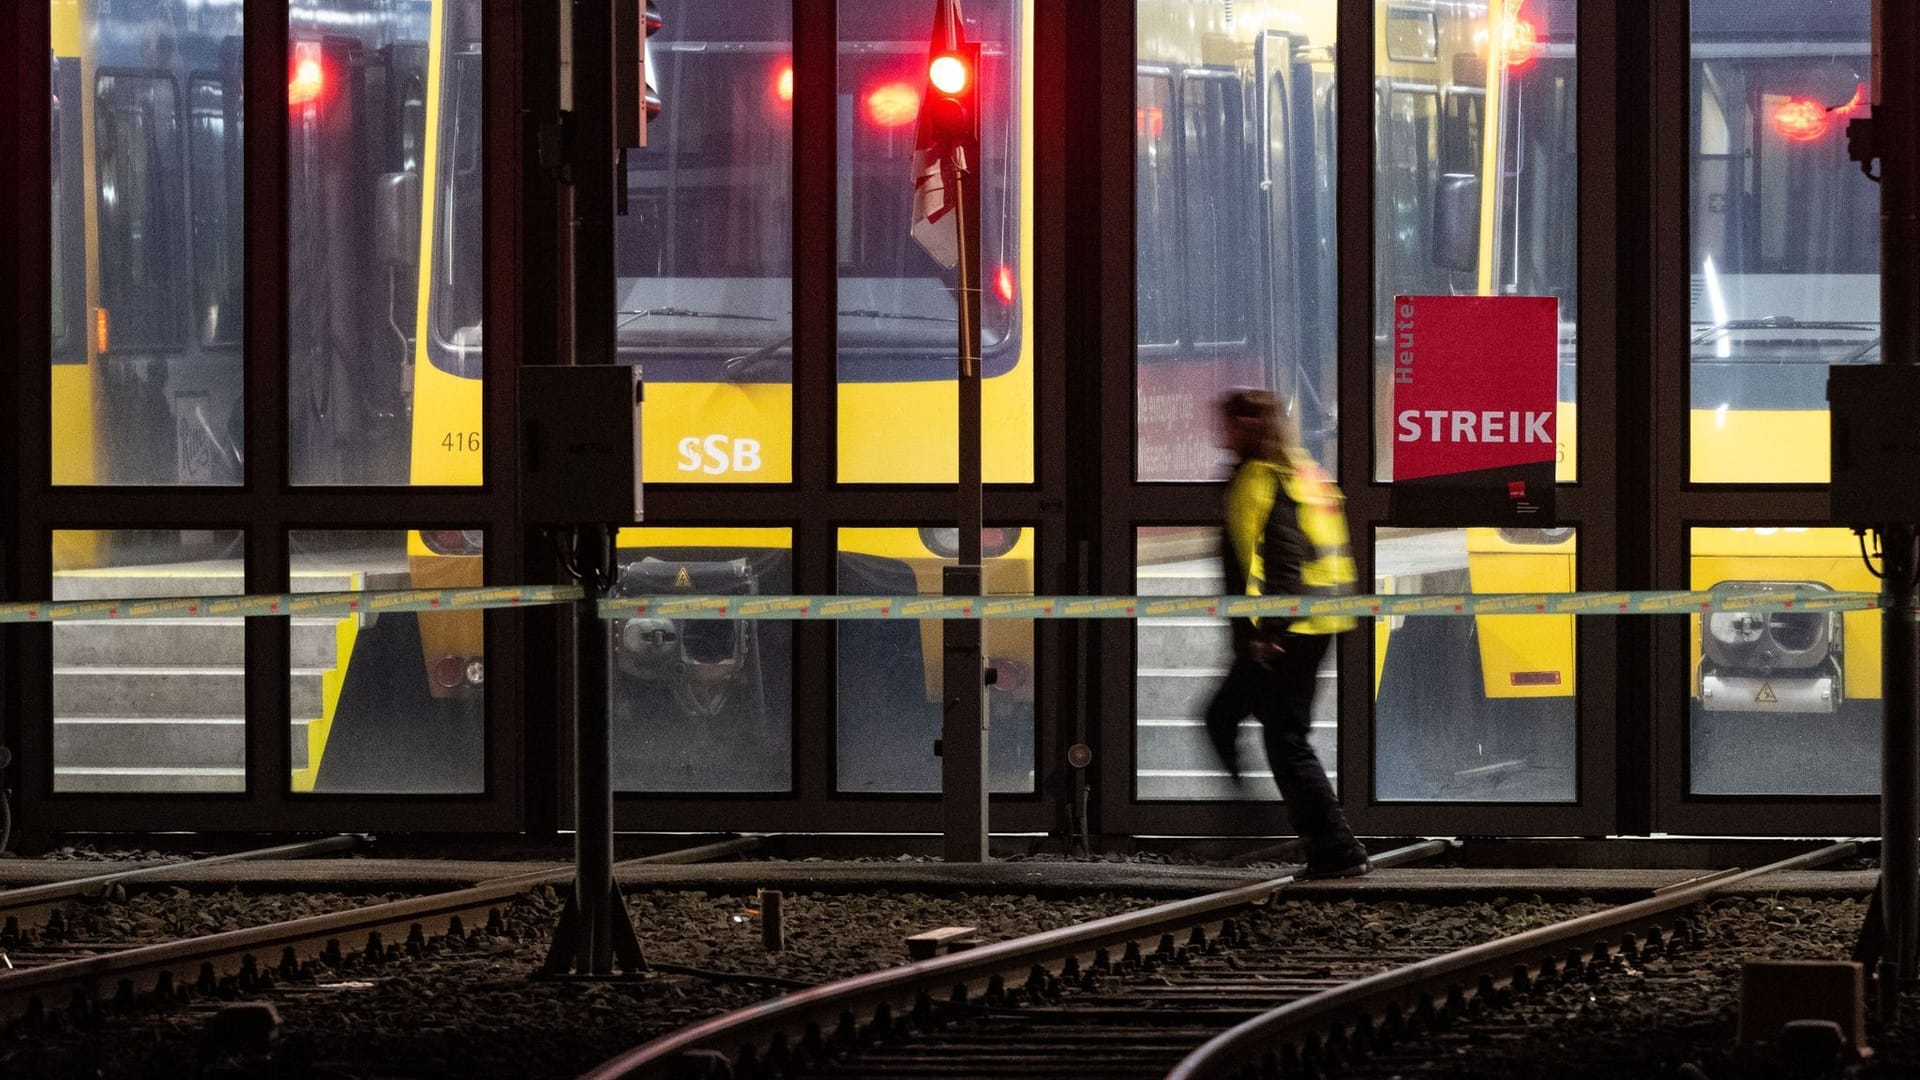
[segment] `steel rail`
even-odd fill
[[[0,920],[10,924],[6,929],[15,930],[46,915],[70,900],[96,894],[109,886],[141,878],[227,863],[275,858],[294,859],[351,850],[361,842],[361,836],[348,834],[176,863],[165,863],[0,891]]]
[[[583,1074],[583,1080],[667,1075],[685,1055],[737,1052],[743,1045],[759,1045],[777,1034],[800,1034],[810,1025],[831,1026],[844,1014],[876,1009],[910,1007],[918,995],[986,984],[996,976],[1016,975],[1024,979],[1034,965],[1083,956],[1109,946],[1215,923],[1267,900],[1297,879],[1291,875],[1261,882],[864,974],[763,1002],[685,1027],[642,1045]],[[1427,859],[1450,850],[1449,841],[1431,840],[1373,856],[1375,866],[1388,867]]]
[[[1282,1006],[1223,1032],[1194,1051],[1167,1074],[1167,1080],[1216,1080],[1234,1075],[1272,1050],[1336,1037],[1362,1023],[1378,1023],[1392,1008],[1425,1007],[1444,994],[1451,1005],[1529,981],[1542,965],[1564,959],[1575,965],[1581,949],[1590,949],[1589,960],[1626,947],[1626,935],[1657,930],[1663,917],[1703,902],[1715,892],[1767,874],[1819,865],[1854,854],[1859,844],[1848,840],[1751,870],[1725,871],[1688,881],[1646,899],[1467,948],[1363,978]]]
[[[574,874],[572,865],[559,865],[485,881],[472,887],[266,925],[155,944],[33,968],[0,973],[0,1019],[14,1019],[54,1007],[87,1008],[101,999],[131,1000],[143,992],[166,988],[185,975],[187,984],[203,979],[210,965],[214,977],[242,972],[250,965],[271,968],[283,965],[289,957],[300,962],[323,955],[343,938],[357,937],[369,943],[405,940],[445,933],[455,919],[481,914],[540,885],[565,881]],[[745,837],[621,861],[616,867],[698,861],[757,849],[765,841],[763,836]]]

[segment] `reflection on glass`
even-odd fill
[[[647,482],[782,483],[792,480],[792,0],[742,0],[728,3],[673,4],[650,45],[650,75],[666,105],[650,126],[649,147],[627,154],[627,214],[615,220],[619,349],[623,362],[644,363],[648,385],[643,466]]]
[[[484,612],[393,612],[291,619],[291,790],[326,793],[441,794],[477,793],[485,790]],[[483,584],[484,535],[476,530],[443,529],[412,531],[305,531],[289,534],[291,587],[296,592],[475,587]]]
[[[613,621],[612,774],[615,790],[638,792],[783,792],[792,789],[793,624],[778,620],[698,620],[640,615]],[[615,596],[789,594],[792,590],[791,530],[781,528],[747,529],[648,528],[620,529]]]
[[[1241,722],[1238,743],[1243,782],[1237,786],[1213,750],[1204,722],[1206,706],[1232,664],[1231,639],[1225,618],[1143,619],[1136,624],[1136,794],[1141,800],[1278,800],[1259,722],[1249,716]],[[1141,528],[1136,539],[1136,592],[1141,595],[1219,595],[1222,586],[1217,527]],[[1337,660],[1331,648],[1319,674],[1309,741],[1337,789]]]
[[[940,621],[855,620],[836,623],[837,713],[837,789],[852,792],[936,793],[941,790],[941,763],[933,749],[942,732],[940,702],[944,669]],[[1030,793],[1035,785],[1034,731],[1035,667],[1033,623],[1029,620],[999,619],[983,622],[983,655],[998,677],[987,691],[989,787],[995,793]],[[952,527],[839,529],[838,592],[842,595],[941,595],[943,567],[956,564],[958,530]],[[995,526],[981,532],[987,595],[1032,595],[1036,538],[1032,528]]]
[[[1871,4],[1866,0],[1838,0],[1822,5],[1695,0],[1692,6],[1690,219],[1692,223],[1691,479],[1703,483],[1825,483],[1830,473],[1825,377],[1831,364],[1879,361],[1879,189],[1848,158],[1846,125],[1869,110]]]
[[[1215,405],[1227,389],[1246,385],[1271,389],[1291,402],[1309,451],[1333,468],[1337,441],[1334,273],[1336,260],[1334,66],[1336,6],[1331,0],[1200,5],[1173,0],[1137,0],[1137,62],[1135,88],[1137,455],[1141,481],[1220,479],[1230,464],[1213,439]]]
[[[932,6],[889,0],[842,0],[838,7],[840,49],[837,71],[839,481],[953,483],[957,475],[956,336],[955,275],[912,239],[915,136]],[[973,172],[981,219],[981,332],[984,478],[990,482],[1031,483],[1034,395],[1030,335],[1025,331],[1026,293],[1030,283],[1031,104],[1026,80],[1032,13],[1020,0],[976,0],[965,5],[967,39],[980,44],[981,160]]]
[[[1392,478],[1390,306],[1395,295],[1533,295],[1557,297],[1561,322],[1559,376],[1560,482],[1576,480],[1575,343],[1577,320],[1577,181],[1575,47],[1576,3],[1449,4],[1415,12],[1379,0],[1377,21],[1385,30],[1377,46],[1375,239],[1376,243],[1374,414],[1375,480]]]
[[[289,432],[292,479],[299,484],[476,484],[480,482],[482,174],[480,17],[477,0],[400,5],[374,0],[294,0],[289,13],[288,148]]]
[[[1375,797],[1386,801],[1567,802],[1576,798],[1576,664],[1574,616],[1554,615],[1468,616],[1422,615],[1375,620]],[[1575,590],[1576,531],[1569,529],[1382,529],[1375,530],[1376,592],[1384,594],[1553,593]]]
[[[1881,623],[1878,611],[1828,612],[1786,611],[1771,613],[1726,612],[1689,620],[1691,657],[1688,791],[1699,795],[1873,795],[1879,792],[1881,749]],[[1857,539],[1845,528],[1759,527],[1691,528],[1690,587],[1697,589],[1736,588],[1746,592],[1782,589],[1878,592],[1879,586],[1860,557]]]
[[[73,620],[56,623],[53,633],[54,752],[53,787],[56,792],[171,793],[238,792],[247,789],[244,620],[228,619]],[[244,593],[244,539],[238,531],[55,531],[52,599],[59,601],[231,595]]]
[[[243,415],[240,361],[243,145],[240,112],[242,10],[238,4],[210,7],[187,20],[162,0],[109,5],[51,4],[52,64],[51,126],[53,218],[52,480],[61,484],[233,485],[240,482]]]

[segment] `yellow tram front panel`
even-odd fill
[[[1823,584],[1836,591],[1876,593],[1880,587],[1861,560],[1857,538],[1842,527],[1782,527],[1692,528],[1689,588],[1705,590],[1723,582],[1809,582]],[[1841,693],[1845,699],[1878,699],[1881,695],[1881,614],[1877,609],[1842,612],[1841,650]],[[1690,671],[1694,673],[1691,693],[1698,696],[1702,657],[1701,620],[1697,615],[1689,620]]]
[[[1475,617],[1484,694],[1490,698],[1560,697],[1575,692],[1575,620],[1574,616],[1505,615]],[[1576,542],[1571,532],[1555,543],[1518,542],[1489,527],[1467,529],[1468,562],[1472,590],[1477,593],[1566,593],[1575,589]]]

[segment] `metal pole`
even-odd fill
[[[1912,521],[1882,527],[1884,684],[1881,881],[1885,934],[1880,1003],[1882,1016],[1896,1017],[1899,985],[1920,976],[1920,853],[1915,850],[1920,833],[1920,802],[1916,798],[1916,769],[1920,769],[1920,696],[1916,696],[1916,678],[1920,673],[1920,641],[1915,628],[1916,526]],[[1920,42],[1920,12],[1911,3],[1876,0],[1874,7],[1875,100],[1872,121],[1881,164],[1881,305],[1882,363],[1920,364],[1920,340],[1915,321],[1920,308],[1920,232],[1915,226],[1920,183],[1920,66],[1913,51]]]
[[[976,137],[948,151],[943,180],[953,193],[957,235],[958,330],[958,564],[946,569],[943,592],[950,597],[984,595],[981,536],[983,525],[981,442],[982,430],[979,322],[981,297],[978,208],[972,185],[980,146]],[[950,862],[983,862],[988,856],[988,723],[984,664],[985,622],[949,619],[943,623],[943,676],[942,769],[946,859]]]
[[[580,645],[576,651],[576,893],[581,915],[576,941],[576,967],[582,974],[606,974],[612,972],[613,815],[611,794],[607,627],[596,608],[605,586],[597,565],[591,570],[582,565],[583,598],[576,606],[576,631]],[[604,529],[583,526],[577,533],[580,539],[579,559],[601,561],[598,549],[589,555],[588,544],[600,548],[605,542]]]
[[[584,588],[572,624],[576,861],[574,892],[556,930],[544,969],[546,974],[611,975],[616,957],[628,972],[645,967],[636,936],[613,881],[613,806],[610,770],[610,641],[608,624],[599,617],[598,604],[616,573],[613,526],[582,523],[561,531],[571,544],[571,571]],[[568,224],[565,240],[565,269],[569,303],[566,363],[573,365],[615,363],[613,261],[614,204],[619,160],[614,141],[614,14],[610,0],[561,0],[562,66],[572,77],[563,83],[563,126],[573,133],[563,198]]]

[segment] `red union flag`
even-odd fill
[[[934,92],[930,82],[923,93],[916,124],[915,150],[912,156],[912,176],[914,188],[910,235],[939,264],[950,270],[958,260],[958,222],[953,199],[944,182],[943,165],[950,148],[942,146],[935,136],[931,110],[928,106]],[[928,57],[960,52],[965,40],[959,0],[937,0]]]
[[[1557,448],[1558,314],[1554,297],[1396,296],[1391,330],[1393,467],[1392,517],[1397,524],[1551,525]]]

